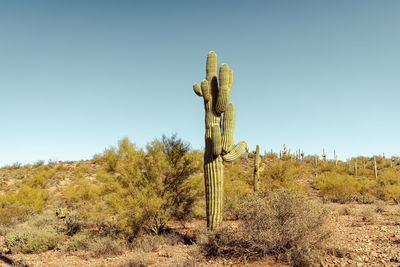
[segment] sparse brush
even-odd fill
[[[235,256],[247,259],[262,257],[268,254],[283,255],[287,261],[295,266],[310,266],[318,261],[331,234],[328,228],[328,222],[329,218],[327,210],[323,209],[321,204],[308,200],[304,195],[287,190],[282,190],[275,192],[260,192],[259,194],[251,195],[241,206],[239,210],[240,218],[239,226],[233,230],[229,230],[224,228],[214,232],[209,232],[202,238],[198,240],[206,255],[215,256]]]

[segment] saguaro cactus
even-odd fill
[[[204,164],[205,191],[206,197],[206,208],[207,226],[209,230],[214,230],[220,226],[222,222],[223,196],[223,162],[230,162],[235,160],[243,153],[247,146],[246,141],[241,141],[235,146],[233,146],[233,139],[234,117],[235,113],[233,104],[229,102],[229,95],[233,81],[233,72],[229,68],[227,64],[221,64],[219,72],[219,81],[217,75],[217,54],[212,51],[208,53],[206,68],[206,79],[201,82],[201,86],[195,82],[193,89],[196,94],[203,97],[205,110],[205,141]],[[221,119],[223,113],[223,120],[221,126]]]
[[[376,180],[378,176],[377,170],[377,166],[376,159],[375,157],[373,158],[374,162],[374,174]]]
[[[258,191],[259,185],[258,187],[259,176],[260,172],[264,171],[265,165],[263,162],[261,166],[260,167],[261,158],[259,154],[259,145],[257,145],[256,148],[256,152],[254,168],[253,184],[254,188],[254,192]]]
[[[334,154],[335,166],[337,166],[338,162],[338,158],[335,150],[334,149]]]
[[[358,174],[357,169],[358,171],[357,164],[357,159],[355,159],[354,168],[354,175],[357,176]]]
[[[323,152],[322,157],[324,162],[326,162],[326,156],[325,149],[323,149]]]

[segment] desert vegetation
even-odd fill
[[[210,260],[220,264],[228,262],[261,264],[271,257],[282,265],[307,266],[323,263],[328,266],[334,262],[357,263],[356,252],[337,244],[343,238],[338,231],[338,223],[348,219],[349,229],[360,231],[363,227],[377,229],[383,228],[390,233],[391,247],[381,254],[375,249],[376,258],[394,266],[398,263],[399,241],[398,233],[394,230],[400,223],[400,211],[397,204],[400,198],[400,161],[384,158],[380,156],[353,158],[345,162],[305,155],[303,159],[289,154],[268,152],[262,155],[256,151],[242,154],[235,163],[224,164],[223,224],[211,232],[206,227],[205,187],[202,167],[204,163],[202,152],[193,149],[175,135],[152,140],[144,149],[138,148],[126,138],[119,141],[117,146],[107,148],[91,160],[76,162],[40,162],[30,165],[13,164],[0,169],[1,185],[0,204],[1,244],[4,257],[16,263],[29,265],[41,260],[34,255],[61,255],[66,265],[79,265],[86,261],[96,261],[101,265],[139,266],[156,265],[189,266],[201,265]],[[258,181],[258,190],[254,193],[254,181]],[[255,168],[259,171],[258,178],[254,180]],[[378,174],[375,179],[374,158]],[[355,161],[359,169],[355,175]],[[261,171],[257,164],[265,166]]]
[[[400,160],[395,157],[388,159],[383,156],[357,157],[339,162],[336,151],[331,161],[323,148],[322,155],[306,155],[302,150],[292,150],[284,145],[282,151],[261,153],[258,144],[252,153],[245,142],[233,143],[234,105],[228,101],[234,73],[223,63],[217,76],[217,54],[210,52],[207,59],[206,79],[193,87],[195,93],[203,98],[205,110],[205,151],[194,150],[176,134],[152,140],[143,148],[138,147],[127,138],[120,140],[116,146],[109,147],[89,160],[74,162],[47,162],[41,161],[23,166],[17,163],[0,169],[0,244],[2,248],[1,261],[10,265],[99,266],[178,266],[250,264],[265,266],[374,266],[387,265],[398,266],[400,252],[398,228],[400,224]]]

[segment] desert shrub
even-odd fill
[[[127,256],[123,263],[119,264],[118,267],[144,267],[148,266],[149,258],[149,256],[144,253],[145,252],[138,250],[140,251],[134,251],[131,255]]]
[[[134,239],[131,245],[131,247],[135,250],[139,250],[147,253],[150,252],[154,252],[158,251],[161,247],[166,245],[170,246],[174,246],[178,244],[183,243],[183,240],[181,236],[175,233],[167,233],[165,234],[158,235],[150,234],[146,234],[138,237]]]
[[[45,162],[43,160],[39,160],[31,166],[33,167],[31,168],[37,168],[43,166]]]
[[[34,213],[43,209],[46,203],[47,197],[47,193],[44,189],[38,188],[33,188],[26,186],[22,186],[16,191],[8,191],[4,194],[0,194],[0,223],[5,224],[9,223],[15,219],[19,219],[30,214]]]
[[[322,196],[327,197],[331,200],[337,202],[342,202],[342,203],[353,200],[354,195],[358,194],[361,189],[361,185],[356,178],[352,176],[340,174],[333,172],[326,172],[315,178],[315,186],[319,191]]]
[[[95,182],[87,180],[83,178],[78,178],[72,183],[62,189],[63,199],[69,202],[73,202],[79,204],[92,204],[99,200],[99,196],[101,192],[101,189],[99,184]]]
[[[325,161],[327,162],[322,161],[319,165],[319,168],[321,173],[326,172],[328,172],[335,171],[335,170],[337,166],[336,166],[334,161]]]
[[[197,266],[196,261],[197,263],[196,257],[194,257],[191,255],[179,253],[174,254],[171,255],[172,259],[170,261],[169,266],[172,267],[193,267]]]
[[[288,190],[281,190],[276,192],[263,192],[257,195],[252,196],[244,202],[240,209],[241,218],[242,240],[245,246],[249,246],[251,250],[264,254],[270,253],[277,254],[285,254],[288,261],[296,266],[307,266],[316,261],[325,243],[330,235],[327,226],[327,218],[328,212],[323,208],[321,204],[308,200],[304,195]]]
[[[5,237],[3,247],[10,252],[14,254],[22,251],[27,241],[31,235],[29,232],[19,232],[13,231],[8,233]]]
[[[70,238],[62,247],[61,245],[61,250],[63,253],[67,253],[74,252],[82,250],[87,250],[89,249],[89,245],[92,241],[93,239],[92,235],[88,232],[80,232]]]
[[[126,247],[126,243],[122,240],[114,236],[100,236],[93,232],[87,232],[80,232],[69,238],[67,242],[63,244],[60,248],[63,253],[68,253],[80,251],[85,251],[90,253],[94,257],[114,255],[121,255]]]
[[[89,164],[82,163],[84,164],[80,164],[74,169],[73,173],[76,177],[81,178],[83,178],[83,176],[89,173],[90,173],[91,169],[88,165]]]
[[[105,256],[114,255],[121,255],[123,252],[125,247],[125,243],[123,241],[111,236],[107,236],[103,237],[96,237],[92,239],[91,240],[88,244],[88,249],[91,253],[93,257]]]
[[[362,211],[361,212],[360,214],[362,221],[369,223],[372,223],[376,221],[377,219],[377,217],[373,209],[366,209]]]
[[[103,157],[102,156],[101,162],[104,167],[107,171],[111,171],[111,172],[116,170],[118,165],[119,157],[114,147],[113,147],[104,150]]]
[[[224,174],[224,207],[225,215],[227,214],[231,216],[237,216],[234,214],[240,202],[245,196],[253,191],[253,187],[252,174],[237,165],[229,166]]]
[[[25,253],[38,253],[53,249],[55,248],[62,239],[62,236],[54,231],[42,231],[38,233],[29,238],[28,239],[23,249],[24,254]]]
[[[28,230],[18,231],[12,232],[6,235],[3,246],[12,253],[38,253],[53,249],[60,243],[62,239],[62,235],[53,230],[49,229],[43,229],[45,230],[33,231]]]
[[[106,149],[102,163],[102,169],[96,173],[96,178],[93,182],[83,178],[78,178],[71,184],[64,188],[63,193],[64,200],[71,206],[79,208],[81,216],[87,220],[95,222],[98,226],[112,234],[122,234],[133,237],[143,230],[158,233],[163,230],[170,219],[185,220],[193,216],[193,211],[198,195],[199,180],[193,174],[198,171],[200,166],[197,153],[191,153],[189,146],[175,135],[170,138],[164,137],[160,140],[154,140],[146,146],[147,152],[138,149],[126,138],[120,141],[117,148]]]
[[[22,164],[17,162],[14,163],[10,165],[7,165],[3,167],[0,168],[2,170],[16,170],[21,168],[22,166]]]
[[[29,175],[25,178],[23,180],[23,184],[34,188],[45,188],[46,183],[47,181],[56,179],[59,177],[56,170],[52,169],[48,166],[38,166],[34,171],[33,175]]]
[[[366,169],[362,168],[364,167],[359,167],[358,172],[358,176],[371,177],[371,178],[374,177],[374,173],[373,169],[364,168]]]
[[[260,175],[260,188],[264,190],[273,190],[281,188],[300,189],[298,181],[306,179],[310,175],[310,171],[308,167],[304,165],[300,165],[299,163],[290,161],[285,161],[277,160],[267,165],[265,169]]]
[[[290,190],[279,190],[271,192],[261,192],[257,194],[253,194],[243,202],[239,209],[240,218],[240,222],[237,228],[233,230],[221,229],[213,233],[209,233],[207,241],[203,243],[202,247],[211,255],[235,255],[249,259],[257,257],[262,257],[268,254],[274,254],[285,258],[287,261],[295,266],[309,266],[318,261],[319,257],[323,251],[326,243],[329,239],[331,233],[328,229],[328,212],[323,208],[321,204],[314,201],[309,200],[303,195]]]
[[[381,188],[379,196],[382,199],[387,200],[391,199],[396,201],[397,203],[400,199],[400,169],[388,168],[381,172],[378,177],[378,183],[380,184]]]

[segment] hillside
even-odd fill
[[[272,153],[265,154],[260,160],[266,165],[259,177],[260,197],[256,197],[255,213],[264,211],[261,202],[264,192],[269,202],[269,192],[279,192],[271,197],[285,196],[305,206],[295,207],[281,199],[276,209],[292,209],[294,223],[298,221],[315,227],[318,241],[311,239],[311,230],[296,224],[291,225],[298,232],[304,231],[299,243],[292,239],[288,251],[265,249],[261,256],[259,247],[250,254],[242,254],[246,240],[233,234],[240,232],[251,211],[243,210],[244,200],[253,197],[253,179],[254,153],[245,154],[237,161],[231,164],[225,164],[224,205],[224,239],[210,236],[205,230],[204,189],[201,152],[191,150],[178,138],[151,141],[145,151],[137,148],[126,139],[120,141],[118,147],[108,149],[91,160],[72,162],[39,162],[35,164],[22,166],[17,164],[0,168],[0,245],[2,249],[0,265],[37,266],[217,266],[229,265],[264,266],[316,265],[329,266],[400,266],[400,210],[397,202],[400,198],[400,166],[398,161],[376,156],[377,178],[374,173],[374,159],[362,157],[345,162],[325,161],[315,157],[285,154],[280,157]],[[322,244],[317,256],[309,252],[315,244]],[[263,219],[271,217],[273,213],[261,213],[260,223],[270,223]],[[311,209],[304,213],[310,207],[317,207],[326,212],[319,215]],[[247,229],[245,233],[251,236],[255,230]],[[279,234],[272,229],[270,235]],[[300,214],[307,214],[307,221]],[[355,176],[355,161],[358,168]],[[299,251],[294,255],[293,247]]]

